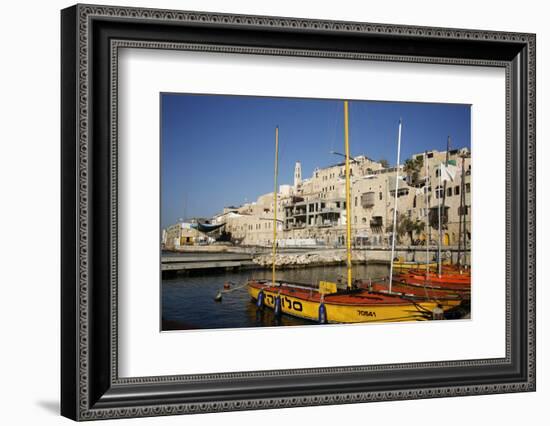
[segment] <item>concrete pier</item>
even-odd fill
[[[202,253],[190,253],[187,255],[168,255],[162,257],[161,268],[162,272],[174,271],[172,272],[206,269],[233,268],[252,267],[256,266],[252,259],[252,255],[244,253]]]
[[[203,270],[254,268],[266,268],[272,266],[272,256],[270,250],[255,248],[241,249],[237,252],[210,252],[203,250],[194,252],[188,251],[184,253],[166,253],[162,256],[161,269],[164,274]],[[276,264],[277,268],[293,268],[344,264],[346,260],[346,252],[344,248],[332,248],[320,247],[300,250],[282,248],[277,251]],[[390,248],[384,247],[355,247],[352,252],[352,260],[353,264],[368,263],[381,263],[390,264]],[[426,262],[426,248],[421,246],[398,246],[395,251],[395,257],[407,261]],[[441,251],[443,260],[451,257],[453,262],[456,262],[458,251],[457,247],[445,246]],[[428,260],[433,261],[437,251],[437,247],[430,247]],[[466,263],[470,264],[470,252],[466,251],[465,259]]]

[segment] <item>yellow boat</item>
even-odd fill
[[[426,270],[428,269],[432,271],[436,271],[438,267],[438,263],[436,262],[424,263],[420,262],[406,261],[399,260],[393,262],[393,268],[397,270],[406,271],[413,269],[422,270]],[[442,262],[442,265],[451,265],[450,261],[447,260]]]
[[[414,269],[425,270],[429,268],[431,270],[436,270],[438,266],[437,262],[426,263],[407,261],[393,261],[393,268],[397,270],[407,270]]]
[[[438,307],[438,303],[434,301],[415,302],[391,295],[372,294],[365,290],[339,291],[325,295],[316,288],[311,288],[278,282],[274,287],[270,281],[253,281],[248,282],[248,290],[249,294],[259,307],[267,307],[275,310],[275,312],[322,323],[352,323],[385,322],[423,321],[432,319],[434,310]]]

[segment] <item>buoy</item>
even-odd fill
[[[433,309],[432,315],[434,320],[443,320],[444,318],[444,312],[441,306],[442,305],[437,305],[437,307]]]
[[[264,301],[265,295],[263,290],[260,290],[259,294],[258,292],[258,295],[256,303],[257,308],[262,308],[264,304]]]
[[[214,299],[217,302],[221,302],[222,300],[222,295],[221,291],[218,291]]]
[[[327,317],[326,308],[323,302],[321,302],[319,306],[318,313],[318,320],[319,324],[326,324],[327,322]]]
[[[224,289],[230,289],[231,286],[230,283],[226,282],[224,284]]]
[[[281,315],[282,311],[281,299],[280,295],[277,295],[275,299],[274,306],[274,311],[275,317],[279,317]]]

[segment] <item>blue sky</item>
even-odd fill
[[[344,152],[343,131],[343,101],[330,100],[208,95],[169,94],[164,92],[161,96],[161,226],[165,227],[184,217],[208,217],[220,211],[224,206],[241,204],[273,190],[274,145],[275,127],[279,125],[279,184],[292,184],[295,161],[301,161],[303,178],[308,178],[316,167],[324,167],[343,160],[329,151]],[[352,155],[363,154],[375,160],[386,159],[393,165],[396,161],[398,119],[403,119],[401,162],[413,154],[433,149],[446,150],[447,136],[451,136],[452,148],[470,147],[470,105],[361,101],[350,102],[350,150]]]

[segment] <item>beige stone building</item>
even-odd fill
[[[398,236],[399,244],[424,244],[427,239],[432,245],[438,242],[438,218],[441,211],[442,241],[443,246],[457,246],[461,227],[466,229],[467,242],[469,243],[471,224],[471,157],[467,149],[446,152],[430,151],[414,155],[410,160],[416,160],[414,168],[400,165],[397,194]],[[293,185],[280,185],[277,197],[277,242],[283,246],[310,244],[336,246],[344,244],[347,224],[345,194],[345,167],[344,163],[314,170],[311,177],[303,180],[300,162],[296,162]],[[351,184],[351,216],[353,243],[360,246],[387,246],[391,240],[396,191],[396,168],[386,168],[380,163],[363,156],[356,156],[350,164]],[[225,223],[224,231],[230,233],[234,242],[243,245],[270,246],[273,242],[274,199],[273,192],[259,196],[257,200],[237,207],[227,207],[219,214],[213,218],[212,223]],[[441,165],[447,162],[448,166],[440,177]],[[167,231],[167,246],[171,239],[171,226]]]
[[[424,244],[427,239],[433,244],[438,243],[438,206],[441,205],[442,221],[442,245],[458,245],[461,212],[465,213],[466,236],[469,243],[471,212],[471,160],[468,150],[450,150],[447,160],[447,153],[435,151],[414,155],[412,159],[421,158],[421,166],[416,169],[416,176],[401,164],[399,171],[397,198],[397,211],[400,222],[405,216],[412,223],[418,222],[418,230],[398,236],[401,244]],[[330,167],[315,170],[309,179],[299,179],[292,188],[292,197],[284,197],[284,232],[277,237],[283,239],[310,239],[331,246],[344,244],[347,221],[345,199],[345,165],[341,163]],[[395,198],[396,168],[386,168],[364,156],[354,157],[350,165],[351,185],[351,217],[353,241],[355,245],[384,246],[391,242]],[[443,174],[448,178],[439,183],[440,167],[448,161],[448,173]],[[465,193],[464,208],[460,210],[462,189]],[[462,165],[464,161],[464,185],[462,185]]]
[[[192,227],[189,223],[177,223],[166,228],[163,233],[164,247],[169,250],[177,249],[185,245],[193,245],[199,242],[199,241],[202,236],[200,232]]]
[[[224,231],[230,233],[233,241],[243,245],[259,245],[264,246],[271,245],[273,241],[274,231],[273,227],[274,211],[274,198],[273,193],[269,193],[260,196],[255,202],[247,203],[238,207],[226,208],[223,213],[214,217],[212,223],[225,223]],[[278,225],[277,229],[280,237],[282,237],[283,225],[284,203],[288,202],[288,198],[278,193],[278,208],[277,213],[278,221]]]

